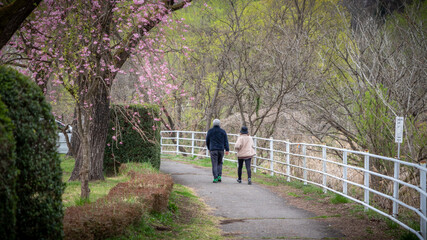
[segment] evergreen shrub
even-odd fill
[[[132,105],[128,106],[120,105],[111,105],[109,129],[107,140],[107,144],[104,157],[104,170],[107,174],[116,172],[121,163],[134,162],[148,162],[154,167],[160,169],[160,135],[159,122],[154,120],[159,117],[159,108],[154,105]]]
[[[62,239],[63,235],[62,224],[63,215],[62,202],[62,195],[64,188],[62,181],[62,172],[56,143],[57,135],[55,120],[51,112],[50,105],[46,102],[43,94],[39,87],[27,77],[10,68],[0,66],[0,93],[2,100],[8,108],[8,115],[15,127],[13,133],[16,144],[16,166],[18,173],[16,184],[17,203],[16,208],[16,239]]]
[[[5,239],[15,239],[15,228],[16,218],[15,214],[16,210],[16,204],[17,198],[15,189],[16,185],[15,149],[15,142],[13,136],[13,125],[11,120],[8,116],[8,111],[6,105],[0,100],[0,157],[1,161],[0,166],[0,180],[2,184],[0,184],[0,206],[0,236]]]

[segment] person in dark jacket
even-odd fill
[[[220,128],[220,120],[216,118],[213,122],[213,128],[209,129],[207,133],[206,140],[206,145],[210,153],[212,165],[212,171],[214,179],[212,183],[217,183],[222,181],[221,177],[222,173],[222,167],[223,163],[224,151],[227,156],[229,153],[229,144],[227,135],[225,131]]]

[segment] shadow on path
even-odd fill
[[[314,214],[288,205],[285,200],[260,185],[255,184],[247,186],[247,182],[237,183],[234,178],[227,177],[223,177],[222,183],[212,183],[213,178],[210,168],[202,168],[187,164],[162,159],[160,170],[165,173],[171,174],[175,183],[181,184],[192,188],[196,191],[197,195],[203,199],[213,210],[213,214],[224,218],[221,222],[221,227],[224,236],[229,236],[230,238],[257,239],[337,239],[342,238],[342,235],[332,229],[327,225],[313,218]]]

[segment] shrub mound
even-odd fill
[[[160,133],[159,122],[154,120],[160,116],[158,106],[150,105],[132,105],[128,106],[120,105],[111,105],[109,129],[104,157],[104,169],[107,174],[116,173],[121,163],[134,162],[149,162],[154,168],[160,169]]]
[[[130,171],[131,180],[127,182],[118,184],[110,190],[109,194],[103,198],[98,199],[95,203],[90,203],[83,206],[70,207],[66,209],[64,220],[64,227],[65,239],[88,240],[103,239],[121,234],[125,231],[128,226],[141,220],[141,217],[144,212],[160,212],[166,210],[168,204],[169,196],[172,190],[173,184],[171,176],[164,174],[138,173]]]
[[[168,175],[164,174],[148,174],[138,173],[131,171],[128,173],[131,177],[131,181],[124,183],[120,183],[111,189],[107,197],[107,198],[112,199],[119,197],[125,197],[129,198],[136,197],[145,204],[145,209],[151,212],[162,212],[166,210],[169,198],[169,195],[172,190],[173,184],[172,178]]]
[[[51,110],[50,105],[46,102],[43,94],[39,87],[27,77],[10,68],[0,66],[0,93],[1,99],[8,109],[7,115],[14,125],[13,135],[16,142],[16,157],[15,166],[18,171],[15,188],[17,197],[16,208],[16,225],[13,229],[13,218],[5,224],[12,231],[16,231],[16,239],[62,239],[63,234],[62,227],[63,212],[62,207],[62,195],[64,188],[62,181],[62,172],[56,144],[57,135],[55,122]]]
[[[141,218],[142,212],[142,208],[137,204],[122,202],[107,202],[97,201],[96,203],[79,206],[70,207],[66,209],[64,219],[64,227],[65,239],[76,240],[88,240],[103,239],[120,234],[130,225],[136,222]]]
[[[0,235],[5,239],[15,239],[16,209],[16,204],[17,198],[15,189],[16,187],[16,180],[17,174],[15,166],[15,143],[13,135],[13,125],[11,120],[7,115],[8,111],[5,104],[0,100],[0,157],[1,161],[0,168],[0,176],[2,184],[0,184],[0,206]]]

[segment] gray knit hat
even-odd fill
[[[214,119],[213,122],[213,126],[220,126],[220,120],[218,119]]]

